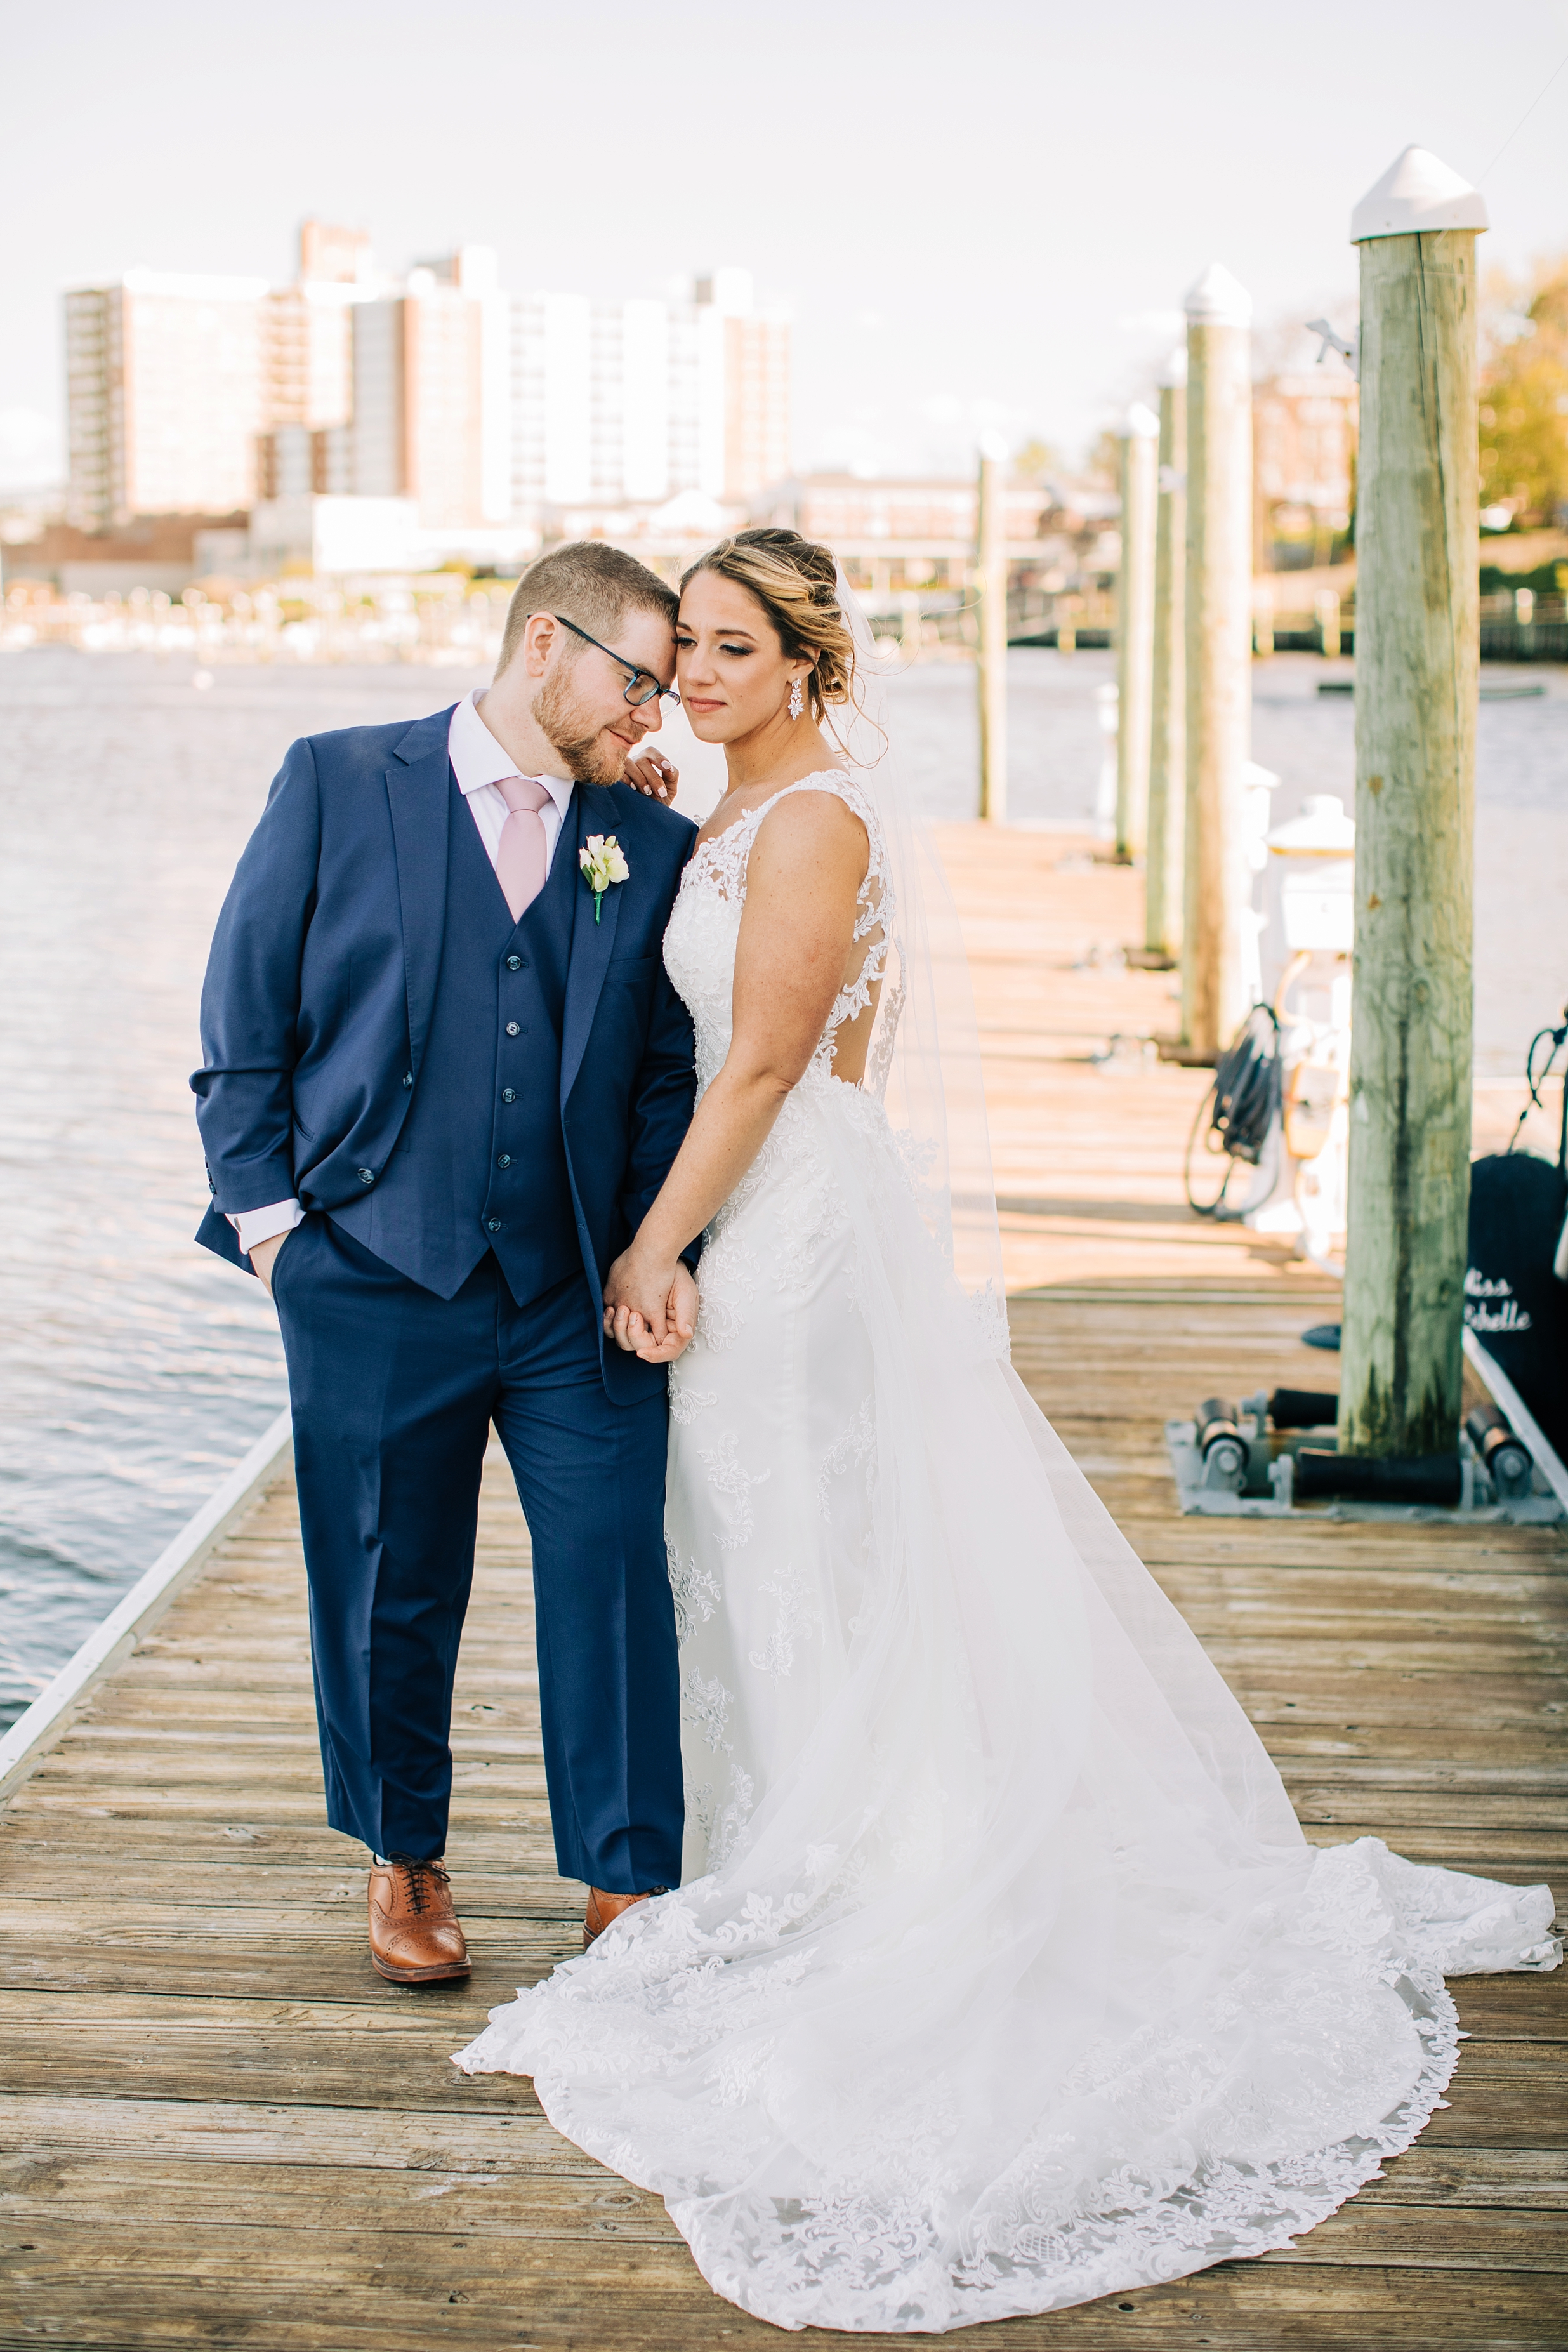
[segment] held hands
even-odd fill
[[[647,796],[654,798],[668,805],[674,803],[680,772],[662,753],[647,751],[626,761],[622,780]]]
[[[673,1266],[644,1265],[638,1260],[635,1243],[612,1264],[605,1287],[604,1331],[621,1349],[652,1363],[673,1363],[684,1351],[695,1331],[698,1303],[697,1286],[685,1263],[677,1260]]]

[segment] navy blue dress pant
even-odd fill
[[[472,1576],[481,1465],[493,1420],[513,1469],[532,1541],[543,1742],[559,1872],[616,1894],[678,1884],[684,1822],[675,1630],[663,1533],[668,1409],[662,1393],[627,1407],[611,1403],[602,1386],[595,1304],[580,1272],[520,1309],[489,1254],[450,1301],[408,1280],[318,1212],[290,1234],[275,1261],[274,1287],[287,1361],[310,1614],[316,1696],[329,1822],[382,1853],[434,1859],[445,1849],[452,1773],[449,1735],[454,1675]]]

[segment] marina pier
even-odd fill
[[[499,1449],[486,1466],[476,1576],[457,1684],[452,1874],[476,1958],[469,1985],[419,1992],[381,1982],[364,1953],[364,1855],[323,1826],[298,1526],[286,1445],[171,1560],[167,1586],[106,1636],[52,1726],[18,1726],[6,1751],[30,1750],[0,1787],[0,2011],[7,2056],[0,2104],[5,2221],[0,2342],[121,2348],[248,2342],[276,2352],[427,2352],[434,2344],[706,2351],[777,2343],[777,2334],[709,2294],[661,2207],[558,2138],[521,2080],[459,2077],[448,2061],[496,2005],[577,1948],[582,1891],[554,1877],[539,1741],[526,1531]],[[1181,1203],[1180,1153],[1207,1073],[1154,1060],[1136,1034],[1170,1016],[1170,978],[1083,947],[1139,937],[1142,880],[1066,833],[1007,835],[976,824],[941,832],[974,962],[1019,1370],[1260,1729],[1314,1843],[1376,1834],[1413,1858],[1561,1886],[1568,1858],[1561,1726],[1568,1705],[1568,1538],[1556,1528],[1179,1517],[1160,1430],[1173,1402],[1324,1376],[1300,1334],[1339,1312],[1334,1283],[1247,1227],[1199,1224]],[[1466,2041],[1448,2102],[1416,2146],[1296,2249],[1061,2313],[966,2332],[972,2352],[1175,2351],[1559,2345],[1568,2264],[1568,1973],[1456,1981]],[[1501,1141],[1501,1101],[1480,1096],[1477,1134]]]

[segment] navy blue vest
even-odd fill
[[[398,1143],[372,1190],[329,1213],[374,1254],[422,1286],[452,1297],[488,1250],[493,1250],[519,1307],[583,1266],[559,1118],[560,1042],[576,883],[570,827],[563,827],[544,889],[515,925],[470,811],[453,776],[445,910],[439,980],[421,1068]]]

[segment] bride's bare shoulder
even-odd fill
[[[871,851],[867,824],[841,789],[849,782],[840,770],[804,779],[787,788],[763,814],[751,856],[750,870],[756,881],[777,875],[781,879],[796,875],[803,866],[820,870],[825,866],[852,869],[858,881],[864,874]]]

